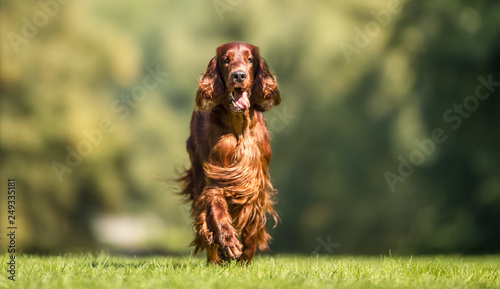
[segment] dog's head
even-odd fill
[[[265,111],[276,105],[280,104],[281,100],[277,84],[276,76],[271,73],[265,61],[260,55],[258,47],[242,42],[231,42],[222,45],[217,48],[215,57],[211,59],[206,71],[200,78],[198,82],[198,89],[195,101],[198,110],[203,111],[210,111],[216,106],[220,104],[233,113],[238,114],[243,112],[248,109],[253,108],[261,111]]]

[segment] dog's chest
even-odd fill
[[[259,162],[260,156],[260,152],[259,148],[257,144],[258,141],[253,135],[250,134],[238,137],[232,136],[234,138],[231,142],[232,147],[230,151],[232,152],[231,160],[231,164],[234,165],[238,163],[242,165],[247,167],[254,166]]]
[[[260,181],[263,175],[263,169],[260,150],[258,145],[252,135],[237,137],[232,134],[228,134],[221,137],[217,143],[213,148],[210,155],[210,160],[204,167],[205,174],[210,183],[218,185],[225,188],[233,194],[240,195],[245,195],[252,194],[261,187]]]

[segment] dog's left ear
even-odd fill
[[[262,111],[266,111],[270,109],[273,105],[279,105],[281,102],[280,92],[278,88],[278,83],[275,75],[270,71],[268,66],[266,62],[263,58],[259,56],[258,59],[258,63],[256,63],[256,72],[252,93],[254,101],[254,107],[258,110]]]

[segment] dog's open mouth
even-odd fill
[[[249,92],[248,90],[244,90],[241,88],[235,88],[234,91],[230,91],[229,93],[230,99],[230,106],[233,111],[239,113],[246,109],[250,108]]]

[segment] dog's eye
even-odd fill
[[[247,60],[248,63],[253,63],[253,60],[250,56]]]
[[[223,63],[228,64],[230,62],[229,58],[225,58],[223,61]]]

